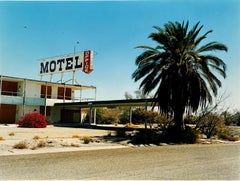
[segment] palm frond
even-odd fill
[[[208,51],[222,50],[227,52],[228,48],[223,44],[216,42],[211,42],[209,43],[205,45],[204,45],[197,50],[199,53],[200,53]]]
[[[193,112],[197,111],[199,106],[205,106],[208,102],[212,103],[212,95],[217,96],[218,88],[222,86],[221,82],[213,72],[214,71],[225,78],[226,76],[226,63],[220,58],[206,52],[221,51],[227,51],[228,49],[226,45],[214,41],[203,45],[199,47],[200,43],[213,31],[211,29],[202,35],[199,34],[203,28],[203,25],[200,26],[200,22],[197,22],[189,31],[189,21],[183,22],[182,23],[176,22],[167,22],[162,28],[158,26],[153,27],[156,31],[150,34],[149,37],[158,44],[155,48],[148,46],[139,46],[135,48],[142,48],[144,51],[137,57],[135,62],[138,67],[137,68],[132,75],[135,82],[141,80],[140,87],[146,95],[155,90],[154,98],[156,98],[161,112],[171,114],[176,113],[176,110],[180,111]]]

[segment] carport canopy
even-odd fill
[[[67,102],[63,103],[55,103],[55,105],[53,106],[60,107],[66,109],[74,109],[87,108],[108,107],[122,107],[126,106],[131,107],[143,106],[147,107],[148,106],[152,106],[156,99],[149,98],[147,99],[134,99],[118,100],[114,100],[96,101],[76,102],[70,102],[72,103]]]
[[[130,123],[132,123],[132,109],[131,107],[136,107],[141,106],[145,107],[145,110],[147,110],[147,106],[153,106],[153,104],[156,100],[157,99],[153,99],[147,98],[149,99],[134,99],[118,100],[114,100],[96,101],[76,102],[75,102],[55,103],[54,105],[55,107],[59,107],[63,109],[65,109],[78,110],[82,108],[86,108],[90,109],[89,126],[91,125],[92,121],[92,110],[93,108],[104,107],[108,107],[112,108],[117,107],[130,107],[130,119]],[[95,108],[94,121],[94,125],[96,125],[96,110]],[[145,120],[145,128],[147,128],[147,123]]]

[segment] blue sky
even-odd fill
[[[127,92],[134,95],[134,91],[138,89],[139,83],[134,83],[131,76],[136,68],[134,63],[136,58],[143,50],[133,48],[139,45],[146,45],[155,46],[155,43],[148,39],[148,35],[155,31],[152,27],[155,25],[162,26],[169,21],[190,21],[190,27],[200,21],[203,26],[202,34],[211,29],[213,33],[209,34],[205,42],[216,41],[226,44],[230,50],[226,53],[214,52],[224,59],[227,65],[227,78],[222,80],[224,86],[220,89],[220,93],[226,91],[230,96],[227,100],[226,105],[232,109],[240,109],[240,39],[240,1],[236,0],[204,0],[200,1],[186,0],[160,0],[158,1],[109,1],[101,2],[97,1],[57,2],[10,2],[4,1],[0,3],[0,74],[25,78],[39,79],[38,74],[38,61],[43,58],[72,53],[75,45],[77,51],[89,50],[93,50],[95,53],[93,65],[94,71],[88,75],[81,72],[77,72],[76,77],[81,84],[93,85],[97,87],[97,100],[124,99],[124,93]],[[71,78],[71,73],[66,73],[63,78],[67,80]],[[61,75],[54,75],[54,80],[59,80]],[[44,79],[49,81],[49,76]]]

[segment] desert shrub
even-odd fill
[[[84,142],[84,144],[89,144],[92,140],[93,139],[89,136],[85,136],[82,138]]]
[[[236,126],[240,126],[240,112],[238,112],[232,115],[230,113],[224,112],[223,115],[225,119],[225,124],[228,125]]]
[[[119,121],[118,117],[119,111],[116,107],[116,109],[110,108],[105,108],[101,109],[100,108],[96,109],[96,119],[98,124],[111,124],[118,123]],[[88,112],[84,120],[85,123],[88,123],[89,121],[89,116],[90,118],[89,112]]]
[[[26,141],[21,141],[19,142],[14,145],[13,144],[13,148],[18,149],[27,149],[28,147],[28,145]]]
[[[15,134],[16,133],[12,132],[7,135],[11,136],[14,136]]]
[[[185,129],[180,131],[173,126],[170,126],[165,129],[141,129],[137,131],[135,135],[132,136],[132,142],[136,144],[157,144],[157,145],[164,142],[165,143],[181,143],[192,144],[196,143],[199,137],[199,136],[198,132],[190,127],[186,126]]]
[[[181,130],[176,129],[176,127],[175,126],[171,126],[166,130],[164,134],[163,139],[165,142],[182,143],[192,144],[197,142],[198,138],[198,134],[199,135],[197,131],[188,126],[185,127],[185,129],[180,131]]]
[[[71,147],[80,147],[80,145],[79,144],[71,143]]]
[[[184,123],[187,124],[196,124],[197,117],[192,115],[187,115],[184,119]]]
[[[207,138],[210,138],[218,133],[225,125],[224,126],[224,121],[222,117],[216,114],[211,113],[207,115],[204,115],[206,116],[199,118],[201,119],[196,120],[196,125],[195,129],[199,131],[207,136]]]
[[[226,132],[222,132],[218,133],[218,138],[221,139],[231,141],[238,141],[239,139],[239,138],[232,135]]]
[[[195,130],[190,127],[187,126],[183,132],[182,135],[182,139],[184,143],[192,144],[198,142],[199,137],[199,133]]]
[[[139,126],[134,124],[127,123],[127,125],[126,123],[124,127],[127,128],[135,128],[133,129],[139,128]]]
[[[136,133],[132,138],[132,142],[135,144],[159,144],[162,140],[162,132],[156,129],[142,129],[137,132]]]
[[[37,112],[32,112],[34,113],[30,113],[26,114],[20,118],[18,122],[19,126],[19,127],[36,128],[45,128],[47,126],[46,117]]]
[[[44,141],[39,141],[37,145],[38,148],[42,148],[47,146],[47,143]]]
[[[81,136],[79,135],[72,135],[72,138],[81,138]]]
[[[40,136],[37,135],[32,138],[35,140],[41,139],[40,138]]]
[[[116,130],[116,137],[125,138],[126,136],[126,129],[122,128],[120,128]]]
[[[119,121],[120,124],[126,124],[130,122],[130,108],[128,107],[118,107],[120,108]]]
[[[141,124],[145,123],[146,120],[149,123],[155,123],[155,117],[159,116],[158,115],[158,113],[153,111],[149,111],[142,109],[137,109],[133,111],[132,114],[132,123],[137,124]]]
[[[4,139],[1,135],[0,137],[0,141],[3,141]]]
[[[173,122],[172,118],[165,116],[167,115],[160,115],[162,114],[158,115],[159,116],[155,117],[155,122],[159,125],[157,126],[158,128],[159,129],[163,131],[167,130],[168,128],[174,125],[174,120]]]

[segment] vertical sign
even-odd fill
[[[92,52],[90,51],[84,51],[84,55],[83,68],[83,72],[84,72],[88,74],[89,74],[93,71],[92,66],[92,60],[91,62],[92,58]]]

